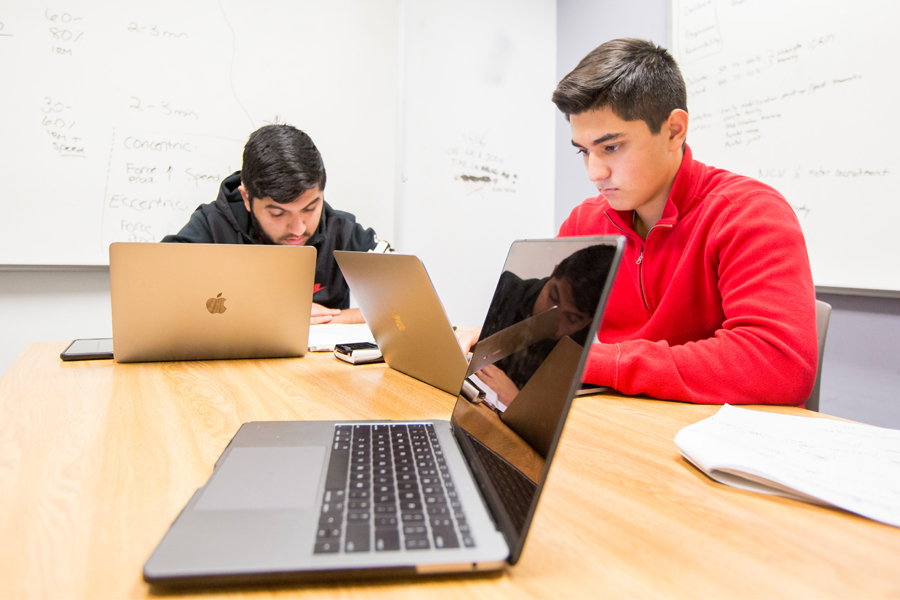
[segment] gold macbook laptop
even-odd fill
[[[390,367],[452,394],[458,393],[467,368],[467,363],[442,304],[421,260],[413,255],[335,251],[334,256],[387,363]]]
[[[114,357],[117,362],[134,362],[303,356],[307,350],[309,326],[317,250],[311,247],[191,244],[114,243],[109,247]]]

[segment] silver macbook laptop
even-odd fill
[[[388,366],[454,395],[458,393],[466,371],[467,363],[442,304],[420,259],[412,255],[335,251],[334,256],[369,327]]]
[[[622,253],[624,237],[515,242],[509,255],[523,257],[556,254],[559,266],[539,273],[505,271],[484,324],[485,337],[475,349],[479,360],[470,364],[468,376],[479,373],[481,383],[508,402],[506,412],[527,396],[540,398],[549,378],[554,381],[546,391],[554,397],[553,422],[538,424],[519,435],[480,395],[459,394],[449,421],[401,422],[253,422],[244,424],[219,458],[207,483],[195,493],[144,566],[144,580],[159,586],[206,585],[216,583],[280,582],[307,579],[390,576],[495,570],[518,561],[573,398]],[[526,321],[513,337],[495,336]],[[492,346],[492,352],[478,352],[482,343]],[[565,389],[560,405],[558,389]]]
[[[308,346],[308,335],[317,250],[311,247],[190,244],[112,243],[110,247],[110,277],[114,357],[117,362],[131,362],[304,356]]]

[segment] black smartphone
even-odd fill
[[[60,354],[60,358],[64,361],[111,359],[113,358],[113,340],[110,338],[101,338],[97,339],[79,339],[75,340]]]
[[[378,347],[375,343],[367,342],[359,342],[361,343],[335,344],[334,356],[339,359],[352,364],[359,364],[379,362],[383,361],[382,355]]]

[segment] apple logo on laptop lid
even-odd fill
[[[222,293],[219,293],[215,298],[209,298],[206,302],[206,308],[211,314],[224,313],[227,309],[225,306],[226,299],[222,297]]]

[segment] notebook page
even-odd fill
[[[900,526],[900,431],[838,421],[758,412],[725,405],[713,416],[681,430],[675,437],[675,444],[689,461],[715,479],[741,488],[799,498],[806,496],[890,525]]]

